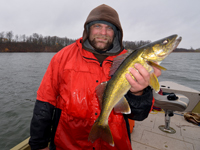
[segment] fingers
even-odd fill
[[[137,92],[135,93],[139,92],[144,89],[149,85],[150,75],[150,74],[141,64],[137,63],[134,65],[135,69],[133,68],[129,68],[130,75],[128,72],[125,76],[126,76],[126,78],[131,86],[130,91],[134,93]],[[157,77],[161,75],[161,70],[155,67],[154,68],[153,66],[154,72]]]
[[[150,78],[149,72],[140,64],[138,63],[137,62],[134,66],[136,70],[137,68],[137,74],[134,74],[137,76],[134,76],[139,83],[141,79],[141,82],[148,82]]]
[[[150,75],[148,71],[140,64],[136,63],[134,67],[135,67],[135,69],[133,68],[129,68],[129,70],[132,75],[129,74],[126,74],[126,78],[131,86],[131,87],[130,91],[133,92],[138,92],[142,90],[148,86],[149,84]],[[132,78],[133,75],[134,78],[136,79],[134,79]]]
[[[158,78],[161,74],[161,70],[160,69],[153,66],[152,66],[154,70],[154,73]]]

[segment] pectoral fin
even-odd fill
[[[163,70],[167,70],[167,69],[151,61],[148,61],[148,64],[155,67],[160,69]]]
[[[103,98],[103,94],[106,88],[107,82],[103,82],[97,86],[95,90],[96,90],[96,94],[98,98],[99,102],[100,108],[102,108]]]
[[[130,106],[129,105],[125,97],[122,97],[120,101],[114,106],[114,111],[117,113],[130,114],[131,112]]]
[[[151,73],[150,76],[150,81],[149,85],[156,91],[154,92],[159,92],[160,90],[160,86],[157,78],[155,74],[153,73]]]

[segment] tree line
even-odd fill
[[[0,32],[0,52],[56,52],[63,48],[64,47],[75,42],[76,39],[70,39],[66,37],[62,38],[55,36],[44,36],[40,34],[36,33],[31,34],[33,35],[27,36],[25,34],[21,35],[13,35],[15,34],[11,31],[7,32]],[[151,42],[152,41],[144,41],[140,40],[142,41],[123,41],[123,46],[124,44],[125,49],[136,49],[141,46],[147,44]],[[187,51],[187,49],[176,49],[179,51]]]
[[[33,35],[27,36],[25,34],[21,35],[14,35],[12,31],[8,31],[10,32],[0,32],[0,52],[56,52],[68,45],[75,42],[76,39],[70,39],[66,37],[62,38],[55,36],[44,36],[40,34],[36,33],[31,34]],[[123,41],[123,44],[126,49],[135,49],[145,44],[151,43],[149,42],[151,41],[141,41],[143,40],[139,41],[131,42],[127,41]]]
[[[63,46],[69,45],[70,44],[74,42],[75,40],[67,38],[68,37],[60,38],[56,36],[44,36],[40,34],[36,33],[31,34],[33,35],[27,36],[25,34],[21,35],[14,35],[12,31],[8,31],[10,32],[0,32],[0,43],[5,43],[18,42],[22,42],[38,44],[49,45],[49,46],[59,44]]]
[[[40,34],[36,33],[31,34],[33,35],[27,36],[25,34],[21,35],[14,35],[12,31],[8,31],[10,32],[0,32],[0,52],[56,52],[58,51],[65,46],[66,46],[76,41],[74,39],[70,39],[66,37],[62,38],[55,36],[44,36]]]

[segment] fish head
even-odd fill
[[[180,36],[177,40],[178,35],[174,34],[176,35],[172,35],[157,41],[151,43],[146,45],[145,47],[144,45],[144,51],[142,55],[142,57],[146,59],[147,60],[156,62],[160,62],[166,58],[172,51],[176,49],[176,48],[179,44],[182,38]]]

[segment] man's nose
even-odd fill
[[[102,35],[106,35],[107,33],[107,29],[105,28],[101,28],[100,32]]]

